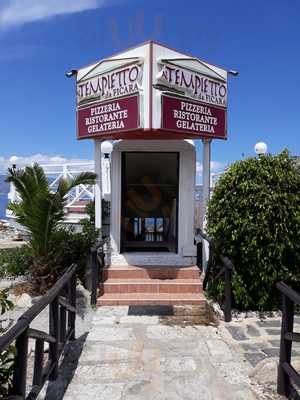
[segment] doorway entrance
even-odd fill
[[[179,153],[175,152],[122,152],[122,200],[121,223],[121,251],[160,251],[177,252],[178,222],[178,192],[179,170]]]

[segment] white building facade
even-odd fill
[[[184,54],[157,43],[148,42],[76,71],[77,81],[77,139],[94,139],[95,172],[98,176],[95,188],[96,226],[101,227],[101,203],[103,187],[111,183],[111,188],[105,187],[107,193],[111,192],[111,211],[110,230],[111,264],[158,265],[195,265],[196,249],[194,244],[195,222],[195,189],[196,153],[193,141],[201,140],[203,144],[203,178],[202,217],[209,197],[210,177],[210,144],[212,139],[226,139],[227,71],[189,55]],[[101,144],[104,140],[111,140],[113,144],[110,165],[102,163]],[[103,172],[112,178],[102,183]],[[203,217],[199,224],[203,227]]]

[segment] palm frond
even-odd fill
[[[36,163],[33,163],[35,164],[31,167],[26,167],[25,171],[32,177],[33,180],[34,178],[35,185],[38,187],[39,191],[42,190],[49,191],[49,183],[47,178],[44,172],[43,168]]]
[[[59,196],[49,193],[45,196],[42,192],[33,199],[32,207],[26,207],[23,213],[17,221],[21,223],[29,229],[31,233],[31,243],[35,250],[35,254],[39,256],[43,256],[47,254],[49,242],[50,238],[58,223],[63,217],[63,207]]]
[[[25,171],[20,169],[9,168],[8,171],[8,176],[7,176],[5,181],[13,184],[15,187],[18,193],[24,201],[30,201],[31,197],[30,189],[27,187],[26,182]]]
[[[8,171],[8,175],[5,181],[13,183],[16,189],[22,200],[22,201],[31,203],[33,198],[38,193],[42,191],[46,192],[46,193],[50,191],[49,184],[44,172],[42,168],[37,164],[32,165],[34,166],[28,166],[24,169],[18,169],[10,168]]]
[[[62,197],[62,198],[72,189],[77,186],[81,184],[86,185],[93,185],[95,182],[97,176],[95,173],[89,172],[82,172],[73,178],[68,180],[64,179],[60,179],[58,187],[58,191]]]
[[[9,202],[7,206],[8,211],[9,209],[17,218],[19,223],[20,222],[21,224],[21,219],[23,219],[24,215],[24,209],[22,204],[15,202]]]
[[[58,192],[62,199],[64,199],[64,198],[69,191],[69,189],[68,180],[64,178],[60,178],[59,182],[58,183],[57,194]]]

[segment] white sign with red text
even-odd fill
[[[138,92],[141,85],[142,77],[142,66],[135,64],[133,65],[124,67],[102,74],[80,80],[77,84],[77,105],[86,104],[95,101],[99,101],[118,98],[131,95]]]
[[[183,53],[160,44],[150,41],[137,46],[77,70],[77,138],[84,138],[133,139],[137,140],[150,139],[159,139],[210,138],[227,139],[227,71],[196,57]]]
[[[157,81],[171,87],[175,88],[180,91],[182,91],[188,96],[205,103],[225,108],[227,105],[227,83],[197,72],[186,69],[173,65],[169,65],[163,65],[157,77]]]

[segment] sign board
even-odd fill
[[[104,73],[97,73],[94,68],[77,82],[77,135],[78,139],[89,138],[96,138],[105,137],[110,134],[132,131],[138,129],[140,117],[139,112],[139,87],[142,77],[142,67],[136,63],[119,68],[115,68]]]
[[[129,97],[103,102],[98,102],[80,108],[77,112],[77,130],[78,138],[91,138],[104,136],[110,132],[121,132],[139,129],[139,104],[138,106],[139,99],[137,94]]]
[[[106,73],[94,75],[93,71],[81,79],[77,84],[77,105],[90,103],[96,100],[99,101],[121,97],[130,95],[139,91],[139,83],[141,82],[142,74],[142,69],[140,65],[133,64],[122,68],[114,69]]]
[[[202,102],[191,101],[191,100],[184,98],[162,95],[162,129],[164,129],[175,132],[189,132],[198,136],[202,136],[214,138],[219,138],[223,139],[226,138],[226,113],[225,109],[219,107],[211,106]]]
[[[112,139],[167,139],[210,138],[227,139],[227,71],[197,58],[190,56],[154,42],[147,42],[116,55],[102,60],[92,65],[79,69],[77,73],[77,139],[91,138]]]
[[[222,107],[227,107],[227,83],[219,79],[219,81],[213,77],[210,77],[200,73],[179,67],[167,65],[164,65],[159,73],[157,80],[162,83],[174,88],[179,91],[183,91],[187,96],[205,103]]]

